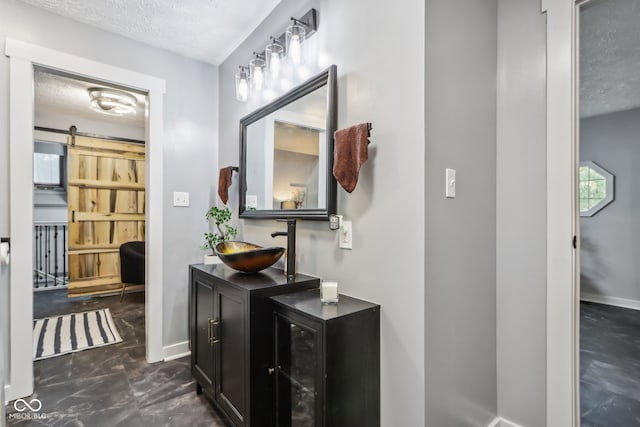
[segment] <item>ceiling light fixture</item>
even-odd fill
[[[95,111],[105,114],[119,116],[136,113],[137,98],[133,95],[127,92],[122,91],[109,88],[99,87],[92,87],[87,90],[91,100],[91,108]]]
[[[317,11],[313,7],[299,19],[291,17],[293,25],[287,27],[285,32],[278,37],[271,37],[271,41],[266,47],[264,51],[259,53],[254,52],[255,57],[250,62],[248,67],[240,66],[240,71],[236,73],[236,100],[246,103],[250,94],[249,87],[251,86],[251,96],[258,95],[263,91],[273,92],[279,82],[281,87],[291,86],[284,79],[283,60],[287,59],[288,67],[301,67],[304,63],[304,40],[317,31],[318,25]],[[265,97],[271,98],[265,93]]]

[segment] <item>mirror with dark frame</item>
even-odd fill
[[[333,135],[336,129],[337,117],[336,65],[332,66],[272,102],[240,119],[240,173],[239,216],[243,218],[268,219],[279,218],[290,218],[326,220],[336,212],[336,181],[333,175]]]

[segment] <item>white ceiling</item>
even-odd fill
[[[238,46],[282,0],[93,0],[89,1],[69,0],[20,0],[26,3],[95,27],[192,58],[213,64],[219,64]]]
[[[627,110],[640,107],[640,0],[594,0],[581,8],[580,19],[580,117],[586,117]]]
[[[104,87],[112,87],[105,84],[84,81],[79,79],[50,73],[37,68],[34,73],[35,89],[35,102],[34,106],[37,113],[61,114],[100,122],[140,128],[144,128],[145,122],[146,96],[131,92],[137,99],[136,113],[119,116],[108,115],[97,112],[90,108],[90,97],[87,91],[89,87],[99,86]]]

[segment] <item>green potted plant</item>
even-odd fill
[[[210,232],[204,233],[205,242],[200,248],[211,252],[204,255],[204,264],[216,264],[221,263],[215,252],[215,246],[220,242],[231,240],[231,238],[237,236],[237,229],[227,224],[231,220],[232,213],[228,207],[219,208],[214,206],[209,209],[206,214],[206,218],[208,222],[214,222],[217,230],[216,232]]]

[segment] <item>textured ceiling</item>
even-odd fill
[[[87,89],[94,86],[109,87],[111,86],[76,79],[69,77],[49,73],[37,68],[34,75],[35,85],[35,110],[39,113],[63,114],[95,121],[133,127],[144,128],[145,120],[146,96],[131,92],[137,99],[136,113],[119,116],[106,115],[95,111],[90,108],[90,99]]]
[[[586,117],[627,110],[640,107],[640,0],[594,0],[581,8],[580,22],[580,117]]]
[[[93,0],[89,1],[71,0],[20,0],[26,3],[95,27],[110,31],[141,42],[213,64],[219,64],[250,34],[281,0]]]

